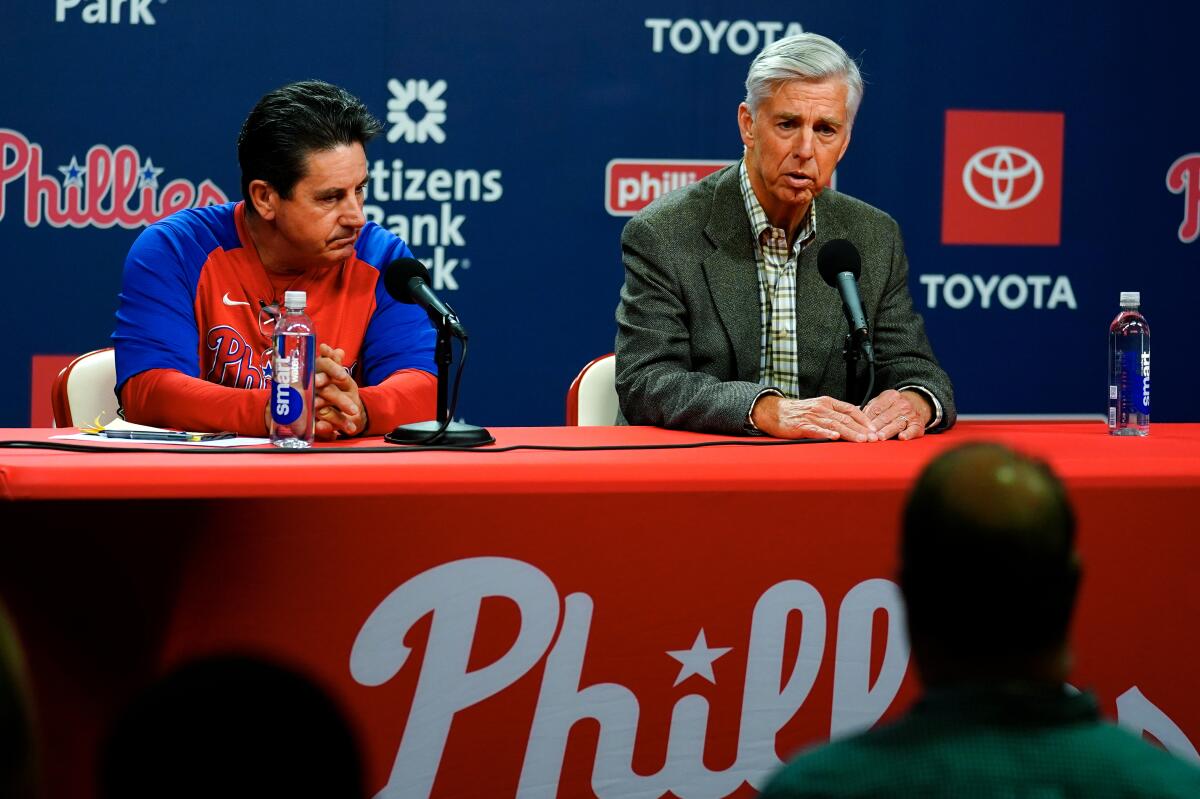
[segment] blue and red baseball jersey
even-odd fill
[[[402,239],[369,221],[361,231],[352,256],[342,263],[298,276],[289,286],[277,287],[265,270],[245,226],[243,202],[183,210],[148,227],[137,239],[127,256],[114,334],[118,391],[130,377],[152,369],[169,369],[225,386],[244,388],[266,387],[273,325],[261,323],[261,307],[282,302],[283,289],[305,291],[318,342],[345,350],[345,361],[359,385],[377,385],[397,370],[417,369],[437,374],[433,358],[435,331],[426,313],[417,306],[397,302],[385,290],[380,269],[394,259],[413,255]]]

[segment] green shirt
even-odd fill
[[[964,686],[930,691],[908,713],[896,722],[805,752],[775,775],[761,796],[770,799],[789,797],[964,797],[984,799],[1085,799],[1111,797],[1200,797],[1200,768],[1177,758],[1125,730],[1100,720],[1094,700],[1086,694],[1068,695],[1061,686]]]

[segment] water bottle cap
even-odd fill
[[[1123,306],[1136,306],[1140,305],[1140,292],[1134,291],[1130,292],[1126,291],[1122,291],[1120,294],[1120,304]]]
[[[286,291],[284,301],[285,307],[292,309],[305,309],[307,302],[306,291]],[[1123,292],[1122,297],[1125,297]]]

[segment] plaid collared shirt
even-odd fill
[[[796,319],[796,271],[799,255],[816,234],[815,203],[811,204],[797,232],[796,239],[789,252],[786,231],[771,225],[754,192],[743,160],[739,167],[741,191],[754,236],[761,311],[760,384],[777,387],[788,397],[796,398],[798,394],[798,377]]]

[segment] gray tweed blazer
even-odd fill
[[[767,386],[760,384],[761,314],[753,236],[739,186],[737,163],[692,185],[664,196],[629,221],[622,234],[625,280],[617,313],[616,380],[622,422],[727,434],[742,434],[753,399]],[[939,399],[943,413],[941,430],[953,425],[956,417],[952,384],[933,356],[920,315],[915,312],[907,284],[908,266],[898,225],[889,215],[849,196],[826,189],[816,200],[817,235],[801,252],[796,279],[800,397],[830,396],[849,401],[841,349],[848,326],[837,290],[826,285],[817,272],[817,254],[825,242],[838,238],[850,239],[862,255],[860,292],[869,323],[877,359],[875,392],[912,385],[922,387]],[[860,364],[859,390],[866,388]]]

